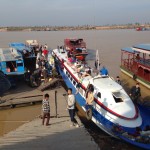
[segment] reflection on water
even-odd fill
[[[0,113],[0,136],[4,135],[4,134],[9,132],[10,131],[15,129],[21,125],[33,119],[38,116],[41,112],[41,105],[33,105],[35,106],[22,107],[13,109],[1,110]]]

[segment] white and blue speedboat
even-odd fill
[[[91,120],[99,127],[107,133],[111,135],[112,136],[120,138],[130,143],[143,148],[150,149],[150,145],[149,141],[146,143],[135,138],[131,138],[130,136],[124,136],[129,134],[134,135],[135,130],[136,132],[136,127],[141,127],[139,128],[144,129],[146,125],[150,125],[150,118],[148,113],[147,115],[148,109],[146,113],[145,109],[137,107],[132,101],[121,85],[120,85],[114,81],[111,77],[107,76],[104,77],[100,75],[93,76],[90,75],[82,77],[82,81],[80,84],[79,92],[75,95],[76,99],[76,101],[81,107],[85,112],[87,111],[85,106],[86,100],[85,95],[88,85],[91,84],[94,86],[94,99],[92,111],[92,115]],[[52,53],[53,53],[54,59],[55,57],[56,66],[63,79],[68,87],[72,88],[74,93],[77,91],[77,84],[81,81],[81,77],[77,71],[77,67],[75,63],[69,63],[68,60],[67,53],[65,50],[61,49],[54,49]],[[90,67],[85,65],[84,65],[85,70]],[[150,135],[146,135],[146,138],[150,138]],[[120,129],[116,131],[113,131],[117,128],[116,127]],[[84,74],[84,70],[82,68],[82,74]],[[84,64],[80,64],[80,68],[82,65]],[[140,112],[142,110],[143,110],[145,111]],[[128,134],[123,134],[123,133],[127,133]]]

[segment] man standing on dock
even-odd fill
[[[42,106],[43,116],[42,121],[42,125],[44,125],[45,119],[46,118],[47,118],[46,125],[47,127],[49,125],[50,115],[50,111],[49,98],[49,94],[46,94],[45,93],[44,98],[42,102]]]
[[[137,85],[132,87],[130,95],[133,101],[133,102],[137,103],[138,102],[141,95],[141,91],[140,88],[139,83],[137,83],[135,84]]]
[[[67,107],[69,111],[69,113],[71,120],[72,124],[70,125],[73,126],[79,127],[79,125],[76,119],[75,118],[75,97],[72,93],[72,89],[70,88],[68,88],[68,94]]]

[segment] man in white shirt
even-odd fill
[[[72,89],[70,88],[68,88],[68,95],[67,106],[71,120],[72,124],[71,126],[74,126],[79,127],[79,125],[76,119],[75,118],[75,98],[73,94],[72,93]]]

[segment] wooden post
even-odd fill
[[[58,116],[57,111],[57,91],[55,91],[55,111],[56,117],[55,115],[56,119],[58,117],[57,114]]]

